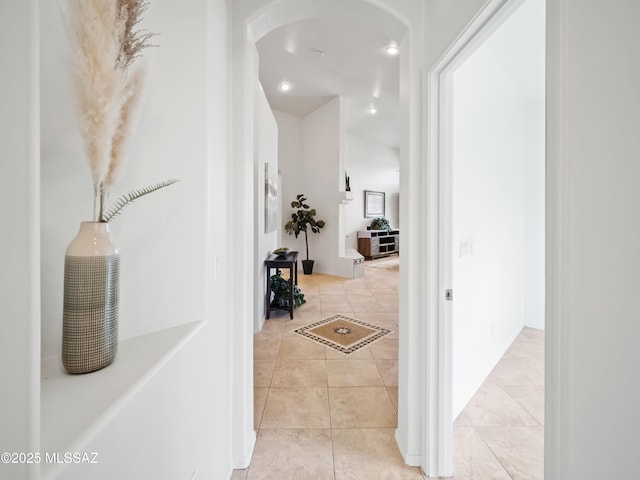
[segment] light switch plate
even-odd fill
[[[459,257],[461,257],[470,256],[472,252],[472,242],[471,238],[464,238],[459,240]]]

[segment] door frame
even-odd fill
[[[423,388],[423,412],[422,467],[428,477],[453,476],[453,421],[452,388],[453,384],[452,351],[453,343],[452,320],[452,302],[445,299],[446,291],[452,288],[452,261],[453,257],[452,234],[452,130],[452,73],[465,60],[521,5],[525,0],[489,0],[432,68],[423,72],[424,94],[426,101],[423,123],[426,142],[426,166],[422,180],[427,190],[427,220],[425,227],[427,269],[425,283],[427,292],[424,309],[427,315],[426,328],[422,330],[423,359],[425,384]]]

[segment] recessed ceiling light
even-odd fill
[[[281,82],[278,87],[281,92],[287,92],[291,90],[292,86],[290,83],[286,82]]]
[[[397,55],[399,52],[399,48],[395,45],[391,45],[387,47],[386,48],[385,50],[388,55],[393,56]]]
[[[369,114],[374,115],[377,113],[377,109],[373,104],[369,109]]]

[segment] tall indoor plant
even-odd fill
[[[105,201],[118,176],[124,162],[126,149],[133,132],[145,82],[145,67],[140,60],[142,51],[149,46],[153,34],[137,28],[149,3],[144,0],[68,0],[73,69],[74,91],[78,112],[78,122],[92,176],[94,190],[93,221],[81,223],[80,230],[67,249],[65,256],[62,361],[68,373],[86,373],[103,368],[114,360],[118,345],[118,323],[120,251],[111,238],[108,222],[135,199],[172,184],[177,180],[171,180],[137,190],[120,197],[111,208],[106,208]]]
[[[315,220],[316,210],[311,208],[304,202],[308,199],[302,194],[298,194],[295,200],[291,202],[291,207],[299,209],[296,212],[292,213],[291,218],[285,225],[285,231],[290,234],[294,234],[296,239],[301,232],[305,233],[306,259],[302,261],[304,274],[311,274],[313,270],[314,260],[309,260],[308,230],[314,233],[319,233],[321,228],[325,226],[324,220]]]

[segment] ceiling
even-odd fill
[[[345,126],[347,132],[372,139],[381,144],[397,148],[399,140],[399,65],[398,56],[389,56],[384,49],[390,45],[397,45],[399,40],[363,20],[328,18],[322,17],[302,20],[282,26],[265,35],[256,44],[259,55],[260,81],[272,109],[303,117],[336,96],[341,96],[344,102]],[[278,90],[278,86],[283,80],[291,84],[291,90],[285,93]],[[368,112],[373,105],[377,109],[376,115]]]
[[[259,56],[259,78],[272,109],[304,117],[336,96],[343,97],[345,127],[346,131],[372,140],[379,144],[394,147],[399,146],[399,55],[389,56],[384,49],[390,45],[398,45],[404,30],[385,17],[347,15],[347,9],[342,17],[318,17],[301,20],[281,26],[262,37],[256,44]],[[494,34],[493,48],[509,52],[509,69],[515,82],[528,96],[543,97],[545,92],[540,89],[540,75],[544,76],[544,2],[540,0],[527,0]],[[285,93],[278,90],[278,86],[283,80],[291,84],[291,90]],[[372,105],[378,112],[374,115],[368,113]]]

